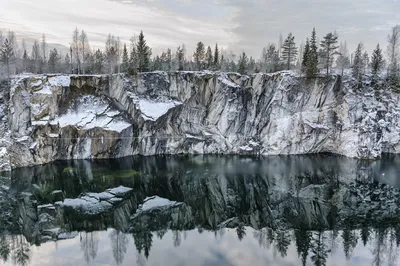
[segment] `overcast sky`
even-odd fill
[[[359,41],[363,41],[367,49],[371,50],[379,41],[386,48],[386,40],[390,27],[400,23],[400,0],[196,0],[34,0],[0,0],[0,29],[11,29],[24,36],[39,38],[45,32],[49,42],[68,45],[74,28],[84,29],[88,34],[92,46],[103,47],[107,34],[112,33],[128,43],[129,37],[143,30],[150,46],[157,53],[169,47],[174,49],[183,42],[191,53],[198,41],[202,41],[207,45],[213,45],[217,42],[221,46],[236,52],[245,51],[251,55],[259,57],[263,46],[270,42],[277,42],[281,32],[284,37],[291,31],[295,36],[298,45],[305,40],[315,25],[318,38],[331,31],[337,31],[341,40],[346,40],[350,49],[353,50]]]

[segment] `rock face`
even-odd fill
[[[39,76],[19,77],[14,80],[10,93],[10,103],[8,109],[8,122],[9,134],[5,137],[9,142],[0,143],[0,159],[13,168],[42,164],[57,160],[96,158],[116,158],[130,155],[181,154],[259,154],[264,155],[317,153],[326,152],[361,158],[378,158],[383,153],[400,153],[400,108],[396,106],[400,99],[399,95],[389,92],[375,92],[367,83],[362,90],[357,89],[350,77],[334,76],[308,79],[289,72],[244,76],[234,73],[204,72],[140,73],[136,79],[125,75],[99,76]]]

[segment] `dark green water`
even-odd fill
[[[307,156],[280,156],[263,158],[216,156],[131,157],[118,160],[59,162],[43,166],[16,170],[11,174],[1,174],[0,183],[0,265],[239,265],[400,265],[398,256],[400,241],[400,180],[399,176],[400,156],[386,156],[378,161],[363,161],[328,155]],[[87,214],[83,207],[72,209],[57,207],[61,202],[81,197],[90,193],[101,193],[120,186],[132,189],[131,193],[111,209],[93,214]],[[177,203],[172,207],[162,207],[146,211],[140,208],[145,198],[155,196]]]

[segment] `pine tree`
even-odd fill
[[[365,51],[363,54],[363,74],[366,74],[366,71],[368,67],[369,63],[369,57],[367,52]]]
[[[362,52],[363,48],[363,44],[361,43],[359,43],[355,52],[353,61],[352,72],[352,76],[359,82],[361,82],[362,78],[363,64]]]
[[[122,72],[128,72],[129,63],[129,59],[128,52],[126,44],[124,44],[122,56]]]
[[[306,73],[309,66],[310,52],[310,45],[309,40],[307,37],[306,43],[304,49],[302,63],[302,71]]]
[[[278,71],[280,63],[279,54],[278,50],[275,45],[276,44],[269,44],[266,51],[266,72],[269,73]]]
[[[67,53],[66,53],[63,64],[63,71],[66,73],[70,73],[71,68],[71,64],[70,55]]]
[[[93,67],[92,67],[94,72],[97,73],[103,73],[104,56],[101,50],[99,49],[98,48],[94,54]]]
[[[349,67],[351,63],[349,58],[346,41],[344,44],[342,42],[339,47],[338,57],[336,61],[336,62],[337,67],[341,70],[341,74],[343,77],[344,69]]]
[[[219,58],[220,60],[220,54],[218,46],[218,44],[215,45],[214,54],[214,63],[213,61],[214,70],[219,70],[220,68],[220,63]]]
[[[43,59],[42,63],[41,61],[43,73],[47,71],[47,44],[45,34],[42,35],[41,48],[42,61]]]
[[[176,56],[178,64],[178,71],[183,71],[184,69],[184,47],[179,46],[177,47]]]
[[[0,59],[3,64],[5,64],[7,69],[8,85],[10,85],[11,67],[11,65],[14,60],[14,53],[13,48],[10,42],[9,42],[7,38],[2,45],[0,51]]]
[[[243,52],[239,59],[238,73],[239,72],[241,74],[246,74],[247,68],[248,60],[247,56],[245,52]]]
[[[213,61],[213,57],[212,50],[210,46],[208,46],[207,49],[205,56],[206,62],[206,68],[209,70],[212,66]]]
[[[48,65],[48,71],[51,73],[56,73],[59,68],[60,61],[61,59],[59,54],[56,48],[54,48],[54,49],[50,51]]]
[[[24,49],[23,57],[22,60],[23,68],[23,72],[26,72],[28,68],[29,62],[29,57],[26,49]]]
[[[286,39],[283,44],[282,49],[282,58],[283,60],[286,64],[288,70],[290,70],[290,67],[292,63],[296,60],[296,57],[298,53],[296,45],[294,39],[296,38],[291,34],[293,33],[289,33],[288,37]]]
[[[203,43],[202,42],[198,42],[197,45],[196,50],[193,55],[194,60],[197,67],[197,70],[202,70],[203,68],[204,61],[205,57],[205,47]]]
[[[132,38],[131,42],[130,55],[128,65],[128,73],[131,75],[135,75],[137,72],[137,57],[136,48],[136,44],[134,40],[134,38]]]
[[[379,45],[379,43],[373,51],[371,58],[371,66],[373,78],[376,79],[380,73],[383,68],[384,64],[383,53]]]
[[[397,25],[392,28],[391,34],[388,37],[388,45],[387,49],[388,61],[388,78],[391,84],[392,85],[397,86],[398,80],[399,82],[400,72],[400,63],[399,65],[400,59],[400,25]]]
[[[34,73],[38,73],[41,72],[41,61],[42,59],[40,51],[39,44],[37,40],[35,40],[33,45],[32,48],[32,53],[31,58],[33,62],[33,69],[32,69]]]
[[[316,31],[314,27],[313,29],[310,41],[310,49],[308,63],[307,72],[307,76],[310,77],[314,77],[318,72],[318,62],[319,64],[318,55],[318,48],[317,43],[318,43],[316,35]]]
[[[150,62],[151,50],[149,46],[147,44],[142,30],[139,35],[136,49],[138,62],[138,72],[146,72],[150,70]]]
[[[166,54],[166,71],[171,71],[172,67],[172,53],[170,48],[168,48]]]
[[[322,52],[323,57],[324,59],[324,63],[326,70],[326,75],[330,74],[329,73],[329,70],[331,66],[333,61],[333,57],[336,53],[336,50],[340,47],[337,45],[338,41],[338,37],[336,34],[332,33],[328,33],[323,39],[321,42]]]

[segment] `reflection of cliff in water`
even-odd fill
[[[12,182],[6,183],[7,178],[2,178],[0,192],[0,207],[4,210],[0,215],[1,232],[0,255],[4,261],[12,258],[13,245],[20,245],[20,260],[29,259],[29,248],[25,239],[32,243],[39,244],[45,241],[72,237],[78,235],[70,232],[78,231],[83,255],[87,263],[96,259],[98,240],[94,231],[112,228],[109,235],[116,264],[123,263],[127,242],[132,237],[138,253],[147,258],[150,254],[154,237],[162,238],[168,230],[173,230],[173,244],[177,246],[181,245],[185,230],[214,231],[216,236],[223,235],[225,228],[235,228],[239,240],[253,236],[261,246],[272,247],[280,256],[285,257],[289,246],[295,243],[300,260],[305,264],[307,257],[316,265],[324,265],[332,249],[340,242],[346,257],[350,258],[356,242],[373,242],[375,264],[380,265],[383,260],[395,260],[400,239],[400,197],[395,169],[400,163],[400,157],[389,156],[380,161],[362,161],[327,155],[309,156],[281,156],[260,158],[202,156],[160,157],[136,157],[91,163],[87,161],[61,162],[33,168],[16,170],[12,174]],[[80,209],[60,207],[57,203],[67,198],[72,199],[95,193],[104,193],[107,189],[119,187],[133,188],[111,209],[104,208],[104,212],[95,213]],[[166,199],[177,204],[142,211],[141,204],[151,195]],[[254,235],[248,233],[247,227],[255,228]],[[19,237],[25,241],[12,240]]]

